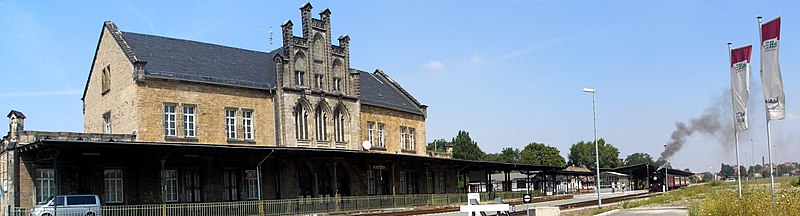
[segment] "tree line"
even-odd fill
[[[456,159],[475,160],[509,163],[535,164],[553,166],[562,166],[571,165],[584,166],[588,168],[593,168],[596,166],[595,157],[595,146],[593,141],[582,141],[575,143],[570,147],[568,156],[566,159],[560,154],[560,150],[555,147],[542,143],[532,142],[524,146],[522,149],[510,147],[503,148],[499,153],[487,153],[481,149],[477,142],[473,141],[467,131],[458,131],[457,135],[449,141],[442,139],[437,139],[427,144],[427,150],[445,152],[445,145],[452,145],[452,157]],[[654,161],[652,157],[646,153],[636,153],[629,155],[623,159],[619,157],[619,150],[612,144],[602,138],[597,140],[599,152],[600,167],[605,168],[613,168],[624,166],[648,163],[657,166],[663,165],[664,161]]]

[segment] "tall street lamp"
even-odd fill
[[[592,88],[583,88],[582,91],[587,93],[591,93],[592,94],[593,102],[593,118],[594,140],[595,147],[596,165],[596,188],[598,200],[598,208],[602,208],[602,202],[600,192],[600,178],[599,165],[600,167],[599,160],[599,153],[596,132],[596,115],[595,94],[596,90]]]

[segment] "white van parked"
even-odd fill
[[[51,216],[56,215],[56,211],[58,216],[102,216],[100,209],[101,203],[98,195],[59,195],[54,199],[51,197],[40,205],[35,206],[31,211],[30,216]]]

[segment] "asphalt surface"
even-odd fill
[[[653,216],[651,215],[660,216],[684,216],[689,214],[686,208],[681,208],[669,207],[661,208],[655,207],[657,208],[637,208],[618,211],[613,213],[607,214],[607,216],[641,216],[646,215]]]
[[[516,211],[520,211],[531,208],[538,207],[543,207],[558,206],[566,204],[581,202],[591,200],[597,200],[597,194],[583,194],[579,195],[575,195],[572,199],[557,200],[537,203],[516,205],[511,208]],[[604,198],[616,197],[625,195],[640,194],[648,193],[645,189],[640,191],[627,191],[623,193],[618,192],[616,193],[601,193],[601,197]],[[429,214],[431,215],[442,216],[463,216],[467,214],[464,212],[450,212],[446,213]],[[488,213],[489,215],[493,215],[492,213]]]

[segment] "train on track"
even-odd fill
[[[667,185],[666,189],[672,190],[678,188],[685,187],[689,185],[689,180],[687,176],[683,176],[668,174],[665,179],[665,172],[658,172],[651,175],[649,191],[654,192],[660,192],[664,190],[665,180]]]

